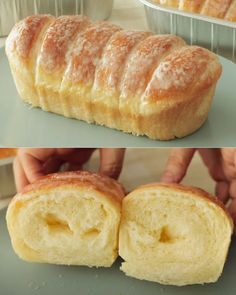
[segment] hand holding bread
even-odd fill
[[[219,278],[223,268],[229,247],[233,226],[232,220],[222,204],[204,191],[197,189],[180,185],[152,184],[138,188],[125,197],[123,189],[116,181],[103,176],[87,172],[67,172],[49,175],[25,187],[23,191],[14,197],[7,210],[7,224],[14,250],[21,258],[27,261],[74,265],[103,266],[111,266],[118,254],[124,259],[121,269],[129,276],[173,285],[200,284],[214,282]]]
[[[96,149],[86,148],[20,148],[14,161],[14,170],[16,186],[18,192],[21,192],[26,185],[35,181],[39,178],[47,174],[57,172],[66,164],[66,170],[70,170],[74,171],[83,169],[83,165],[87,163]],[[115,149],[109,148],[101,148],[99,149],[100,158],[99,173],[117,179],[121,171],[123,163],[125,149],[119,148]]]
[[[236,148],[218,148],[196,149],[190,148],[184,149],[181,148],[177,149],[173,149],[170,154],[165,170],[162,177],[162,181],[170,183],[180,183],[183,179],[188,170],[190,164],[193,156],[197,150],[209,172],[209,176],[215,181],[215,194],[224,204],[228,204],[228,209],[230,213],[235,225],[236,225]]]

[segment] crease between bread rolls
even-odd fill
[[[122,216],[119,234],[119,255],[124,259],[121,268],[128,276],[158,282],[162,284],[182,286],[192,284],[203,284],[217,281],[222,272],[227,255],[233,229],[233,221],[221,202],[204,191],[196,188],[172,184],[157,184],[157,183],[139,187],[126,196],[123,201],[122,210]]]
[[[63,16],[56,18],[49,15],[37,15],[26,18],[15,25],[6,41],[6,52],[17,89],[22,99],[33,106],[68,117],[75,118],[91,123],[103,125],[137,135],[145,135],[153,139],[167,140],[183,137],[196,131],[206,121],[217,82],[220,77],[222,69],[217,56],[213,53],[200,47],[186,45],[182,38],[170,35],[154,35],[149,32],[128,31],[108,22],[100,22],[92,23],[88,18],[81,16]]]
[[[40,179],[34,183],[26,187],[23,192],[16,195],[13,199],[8,208],[6,218],[13,248],[19,257],[25,260],[33,262],[73,265],[101,266],[108,267],[114,262],[118,255],[118,232],[120,220],[122,199],[124,195],[124,191],[120,184],[114,180],[94,173],[84,172],[66,172],[49,175]]]

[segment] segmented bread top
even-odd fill
[[[96,69],[101,58],[103,53],[103,50],[111,36],[115,33],[121,29],[121,28],[108,22],[98,22],[91,27],[86,30],[79,36],[77,40],[77,44],[72,54],[71,60],[68,65],[68,68],[65,74],[65,79],[70,80],[76,83],[93,83]]]
[[[143,101],[146,101],[164,99],[175,97],[175,100],[182,96],[183,90],[190,96],[200,92],[214,84],[216,76],[220,74],[220,70],[216,65],[214,56],[209,54],[205,49],[195,46],[190,47],[183,47],[179,50],[168,56],[160,63],[158,68],[155,71],[144,95]]]
[[[49,15],[37,15],[32,17],[28,17],[25,19],[16,24],[13,28],[7,39],[6,44],[6,50],[7,52],[16,51],[18,55],[22,58],[28,58],[32,49],[33,45],[34,47],[36,42],[39,35],[42,30],[54,17]]]
[[[22,192],[16,195],[13,200],[17,201],[19,197],[20,198],[26,196],[31,193],[38,191],[43,190],[54,188],[62,187],[66,185],[75,186],[87,186],[101,192],[106,194],[112,197],[120,203],[125,194],[123,187],[115,180],[111,178],[95,173],[84,171],[77,171],[75,172],[65,172],[50,174],[39,179],[33,183],[28,185],[24,188]]]
[[[217,18],[224,19],[228,21],[236,22],[236,1],[234,0],[152,0],[152,1],[165,6],[179,9],[180,10],[192,12],[201,14]]]
[[[82,85],[96,91],[116,92],[115,96],[119,104],[119,99],[134,98],[140,105],[166,99],[193,99],[215,84],[221,75],[221,66],[216,55],[206,49],[194,46],[187,46],[181,38],[169,35],[154,35],[149,32],[140,32],[123,30],[119,27],[108,22],[99,22],[92,24],[87,18],[79,16],[64,16],[57,18],[49,16],[30,16],[16,25],[7,40],[6,52],[9,57],[20,58],[24,60],[24,64],[34,64],[31,62],[37,57],[36,66],[32,70],[35,77],[35,83],[49,84],[54,79],[59,90],[62,84],[69,83],[68,87]],[[33,44],[40,46],[35,58],[32,48]],[[41,30],[45,30],[44,35],[41,41],[37,40]],[[48,26],[49,19],[51,23]]]
[[[149,36],[152,34],[148,32],[136,31],[128,31],[121,30],[114,34],[110,39],[104,51],[101,61],[97,70],[95,78],[94,89],[103,89],[104,87],[108,89],[116,92],[118,88],[121,92],[122,90],[121,81],[125,66],[127,61],[131,59],[126,58],[131,55],[133,51],[137,51],[136,45],[139,44]]]
[[[60,68],[61,66],[65,65],[66,61],[66,55],[72,42],[73,42],[78,33],[88,27],[91,23],[87,17],[81,16],[61,16],[56,19],[48,29],[43,41],[41,48],[41,53],[39,61],[40,66],[46,71],[50,72]]]

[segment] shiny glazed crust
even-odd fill
[[[145,135],[153,139],[167,140],[185,136],[197,130],[206,120],[210,107],[216,84],[221,74],[221,66],[216,55],[205,49],[195,46],[187,46],[181,38],[169,35],[154,35],[149,32],[142,32],[123,30],[119,27],[108,22],[91,23],[86,17],[78,16],[64,16],[57,18],[46,15],[29,17],[15,25],[6,42],[6,51],[18,91],[23,100],[46,111],[49,111],[88,122],[103,125],[137,135]]]

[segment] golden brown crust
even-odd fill
[[[217,57],[213,54],[198,46],[184,46],[166,57],[159,65],[155,72],[149,85],[148,86],[143,98],[144,101],[174,100],[180,100],[191,99],[197,93],[198,95],[213,85],[214,81],[218,80],[221,74],[222,70],[221,66],[214,67],[214,65],[217,61]],[[205,76],[207,72],[207,77]]]
[[[164,188],[173,189],[176,191],[187,193],[190,193],[196,196],[204,199],[220,207],[223,211],[227,217],[231,224],[233,230],[233,222],[231,217],[223,202],[209,193],[200,188],[185,185],[173,183],[161,183],[155,182],[157,183],[152,183],[140,186],[130,193],[132,194],[138,191],[142,190],[146,188],[155,189]],[[129,197],[129,193],[125,198]]]
[[[35,45],[35,43],[41,31],[47,23],[51,21],[51,20],[55,18],[49,15],[39,15],[35,16],[30,16],[21,21],[15,25],[7,41],[7,44],[8,50],[15,50],[20,57],[26,59],[28,58],[31,50]]]
[[[42,190],[54,188],[66,185],[79,186],[90,186],[97,190],[110,195],[114,197],[120,203],[125,194],[124,187],[115,180],[106,176],[95,173],[84,171],[72,171],[68,172],[55,173],[44,176],[39,179],[33,183],[26,186],[20,194],[22,196],[27,195],[28,193],[37,191],[42,189]],[[17,199],[18,194],[14,197]]]
[[[195,1],[189,0],[180,0],[179,5],[179,9],[185,11],[193,12],[195,13],[199,13],[205,1],[206,0],[193,0]]]
[[[122,86],[120,84],[125,65],[129,66],[130,54],[134,48],[136,53],[138,49],[134,47],[140,44],[144,39],[144,42],[151,33],[149,32],[135,31],[121,30],[114,34],[109,41],[106,47],[104,48],[103,57],[100,64],[99,64],[96,72],[96,76],[94,86],[94,90],[106,88],[109,90],[116,91]]]
[[[77,42],[78,46],[73,50],[72,57],[65,76],[65,80],[70,80],[76,83],[84,83],[85,85],[93,83],[97,64],[102,55],[104,47],[113,34],[122,29],[121,28],[108,22],[98,22],[89,28],[78,38]]]
[[[205,4],[201,12],[202,14],[207,15],[209,16],[223,19],[225,16],[228,10],[232,0],[206,0]]]
[[[0,148],[0,159],[8,158],[11,157],[15,157],[17,153],[17,148]]]
[[[179,0],[157,0],[157,2],[163,5],[172,7],[177,8],[178,6],[178,4]]]
[[[155,35],[147,38],[141,42],[140,42],[127,63],[124,73],[121,85],[121,98],[133,97],[134,93],[136,97],[142,95],[147,87],[152,77],[154,71],[159,65],[162,60],[167,56],[172,56],[173,52],[185,45],[184,39],[173,35]]]
[[[154,2],[168,7],[175,8],[185,11],[197,13],[204,15],[221,19],[224,19],[228,21],[235,22],[236,20],[235,11],[236,1],[234,0],[179,0],[174,1],[170,0],[151,0]]]
[[[66,54],[70,45],[78,34],[90,25],[91,23],[87,17],[74,15],[76,16],[64,16],[58,17],[52,25],[48,29],[44,38],[43,45],[42,43],[40,58],[39,62],[41,67],[47,72],[52,72],[56,71],[62,67],[66,65]]]
[[[225,17],[225,18],[227,21],[236,22],[236,0],[233,0],[229,9]]]

